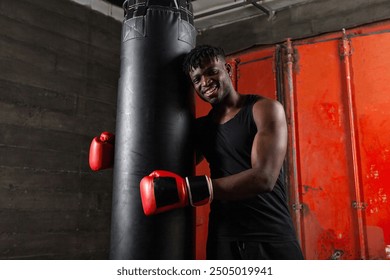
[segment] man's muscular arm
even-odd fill
[[[251,154],[251,160],[252,168],[233,175],[213,180],[214,198],[224,200],[235,200],[249,198],[259,193],[272,191],[284,161],[287,148],[287,128],[286,119],[283,107],[279,102],[269,99],[264,98],[255,103],[253,107],[253,116],[258,130],[253,142]]]

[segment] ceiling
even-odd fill
[[[263,0],[259,1],[253,0],[192,0],[193,9],[194,11],[195,27],[200,32],[245,20],[262,15],[272,19],[278,11],[282,10],[301,3],[313,1],[314,0]],[[124,0],[105,0],[117,6],[122,6]]]
[[[278,11],[303,2],[308,2],[312,0],[265,0],[261,1],[247,0],[218,0],[214,1],[204,0],[197,0],[192,1],[194,12],[195,26],[199,31],[203,31],[214,28],[238,22],[262,15],[270,19],[270,20],[275,16]]]
[[[294,40],[311,37],[330,32],[340,32],[341,30],[376,22],[390,19],[390,0],[259,0],[191,0],[194,12],[195,27],[198,31],[197,44],[209,44],[223,47],[227,53],[232,53],[250,48],[254,46],[272,44],[283,42],[288,38]],[[121,7],[125,0],[104,0]]]

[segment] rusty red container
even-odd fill
[[[289,195],[289,204],[296,228],[306,259],[390,259],[390,145],[390,20],[303,40],[289,40],[277,45],[258,47],[229,56],[229,62],[235,67],[233,81],[238,91],[243,94],[256,93],[278,100],[284,105],[289,128],[289,147],[286,162],[288,173],[286,179]],[[196,209],[197,260],[205,257],[204,249],[207,236],[208,207]],[[205,114],[210,108],[197,98],[196,107],[198,116]],[[197,169],[198,174],[208,172],[206,163],[202,163]]]

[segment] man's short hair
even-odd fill
[[[211,60],[215,58],[221,58],[225,59],[225,53],[223,49],[219,47],[216,47],[208,45],[199,45],[190,51],[186,56],[183,63],[183,71],[187,74],[193,69],[200,67],[203,62]]]

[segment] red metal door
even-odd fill
[[[289,130],[289,149],[287,158],[289,199],[290,208],[306,259],[390,259],[390,210],[388,197],[390,190],[390,20],[380,23],[308,39],[293,41],[288,40],[282,45],[259,48],[232,55],[229,59],[235,67],[236,74],[234,82],[238,91],[245,94],[256,93],[281,101],[285,107]],[[197,102],[197,112],[204,110],[204,104]],[[207,231],[197,231],[205,242]],[[197,220],[201,218],[207,224],[205,213],[200,213]],[[204,244],[199,244],[198,248],[203,252]]]
[[[306,259],[334,259],[339,258],[354,259],[359,258],[358,249],[359,233],[356,220],[356,210],[352,207],[354,200],[353,173],[348,121],[348,112],[343,80],[343,74],[341,66],[338,40],[327,41],[308,44],[294,43],[295,57],[293,76],[296,133],[297,145],[297,154],[298,186],[301,200],[301,204],[298,208],[302,215],[302,228],[301,235],[302,245]]]
[[[362,206],[363,210],[367,244],[367,259],[390,259],[390,209],[388,197],[390,190],[390,65],[390,24],[379,25],[366,36],[359,36],[359,32],[352,32],[351,42],[352,52],[350,57],[352,72],[351,78],[354,100],[354,108],[356,119],[357,145],[359,153],[359,167],[363,202]]]
[[[382,50],[390,49],[389,21],[383,23],[350,30],[345,35],[341,32],[308,40],[294,42],[294,68],[291,77],[293,88],[293,100],[295,115],[296,165],[300,198],[302,207],[298,207],[302,215],[301,226],[301,240],[307,259],[384,259],[389,258],[390,224],[390,209],[387,198],[390,188],[390,161],[389,157],[390,137],[390,99],[388,95],[390,88],[390,53]]]

